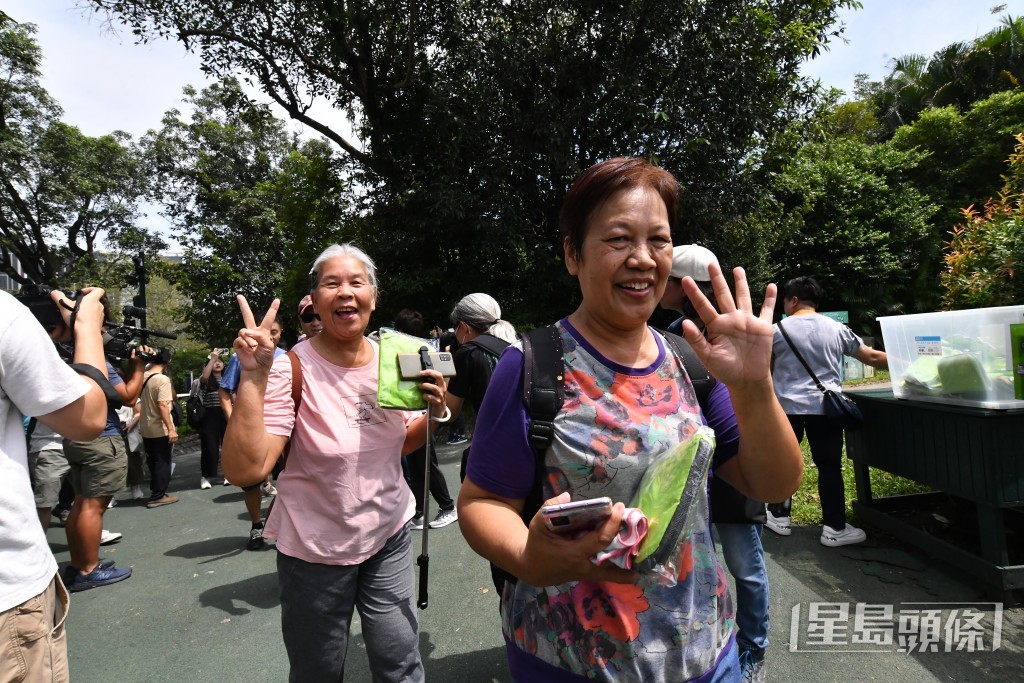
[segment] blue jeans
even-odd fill
[[[277,564],[281,598],[283,638],[290,662],[289,680],[293,682],[343,681],[352,611],[358,608],[373,682],[423,682],[424,674],[419,648],[418,618],[414,601],[414,576],[410,530],[408,524],[386,541],[384,548],[358,565],[331,565],[311,563],[278,552]]]
[[[736,622],[738,629],[736,640],[739,650],[758,649],[762,650],[768,646],[769,618],[769,586],[761,538],[763,526],[758,523],[721,523],[713,525],[722,547],[725,564],[735,580],[737,596]]]

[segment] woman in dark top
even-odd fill
[[[201,454],[201,489],[211,489],[210,479],[217,477],[221,446],[226,428],[226,420],[220,405],[219,394],[220,379],[224,368],[224,363],[221,355],[222,349],[215,348],[209,355],[204,365],[200,383],[199,391],[203,392],[203,403],[205,408],[202,426],[200,430]]]

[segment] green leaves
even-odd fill
[[[299,298],[308,291],[308,270],[315,256],[341,232],[345,206],[342,193],[346,189],[341,163],[322,140],[299,144],[265,105],[253,104],[236,79],[226,79],[199,92],[186,88],[186,107],[193,112],[186,121],[176,109],[166,113],[161,130],[151,132],[144,141],[148,162],[156,177],[155,190],[175,235],[186,250],[173,279],[187,299],[180,312],[193,336],[224,347],[235,335],[240,324],[235,294],[243,293],[255,308],[265,307],[275,297],[281,298],[286,321]]]
[[[32,36],[35,27],[16,23],[4,17],[0,23],[0,232],[3,270],[15,281],[45,283],[69,288],[83,284],[117,285],[118,251],[165,246],[136,227],[139,201],[146,191],[146,177],[141,168],[138,151],[127,135],[118,132],[93,139],[60,120],[61,109],[40,84],[39,63],[42,55]],[[14,268],[12,256],[18,259],[25,274]],[[105,260],[98,257],[99,248],[111,253]]]
[[[359,198],[358,236],[385,272],[384,316],[407,305],[439,320],[463,293],[484,290],[497,297],[510,317],[545,321],[567,313],[575,287],[559,264],[558,206],[571,180],[590,164],[619,154],[656,158],[686,186],[680,241],[708,240],[760,202],[763,187],[746,162],[811,103],[812,88],[799,77],[800,62],[829,39],[838,7],[855,3],[832,0],[781,3],[764,0],[659,0],[613,3],[591,0],[525,0],[498,3],[473,0],[457,3],[404,0],[206,2],[202,0],[92,0],[92,4],[147,36],[175,36],[201,55],[205,69],[222,76],[242,73],[290,114],[344,150]],[[316,96],[328,97],[336,109],[352,115],[352,132],[339,130],[312,116],[307,105]]]

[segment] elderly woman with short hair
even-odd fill
[[[321,333],[292,349],[302,373],[299,406],[292,399],[292,358],[286,354],[274,361],[270,328],[279,306],[276,300],[258,326],[243,296],[238,296],[245,326],[233,344],[243,370],[224,444],[223,461],[226,475],[235,483],[258,483],[266,477],[285,448],[290,447],[287,465],[277,480],[278,496],[266,524],[265,536],[276,539],[284,640],[294,681],[342,680],[353,608],[360,612],[362,632],[375,681],[423,681],[424,675],[418,648],[418,622],[413,596],[413,566],[409,523],[414,511],[413,497],[402,475],[400,458],[425,443],[427,414],[382,410],[377,403],[379,346],[365,335],[379,293],[373,261],[354,245],[329,246],[315,261],[311,270],[311,302],[322,323]],[[444,413],[445,383],[438,371],[424,371],[423,394],[434,414]]]

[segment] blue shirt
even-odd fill
[[[232,393],[236,392],[240,379],[241,368],[236,354],[232,354],[227,365],[222,373],[220,381],[220,387],[227,390]],[[287,352],[278,346],[273,354],[275,359],[282,354]]]

